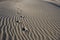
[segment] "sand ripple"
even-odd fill
[[[60,29],[59,24],[58,26],[56,22],[53,22],[46,17],[45,18],[39,17],[35,17],[25,16],[24,18],[13,16],[12,17],[6,16],[4,17],[0,16],[0,40],[59,40],[60,38]],[[26,28],[28,30],[23,31],[22,28]],[[20,23],[16,22],[17,20],[21,22]]]

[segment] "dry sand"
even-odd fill
[[[10,1],[0,2],[0,40],[60,40],[60,8],[57,6],[50,4],[49,2],[41,1],[37,0],[39,1],[33,0],[28,0],[24,1],[19,3],[20,2],[10,2],[12,1],[8,2]],[[23,29],[24,28],[26,29]]]

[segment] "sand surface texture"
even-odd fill
[[[8,1],[0,2],[0,40],[60,40],[60,7],[57,6],[48,2],[42,1],[37,0],[39,1],[34,0],[36,1],[32,0],[25,0],[19,3],[20,2],[13,2],[9,1],[11,2]]]

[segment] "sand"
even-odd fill
[[[49,2],[41,1],[37,0],[39,1],[34,0],[30,0],[26,1],[28,0],[24,1],[26,0],[23,1],[19,3],[20,2],[14,2],[8,1],[0,2],[0,40],[60,40],[60,8],[57,6],[50,4]]]

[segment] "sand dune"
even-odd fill
[[[19,3],[18,1],[18,3],[16,2],[7,1],[3,2],[0,2],[0,40],[60,40],[60,8],[47,2],[43,1],[39,1],[35,0],[36,1],[32,0],[34,1],[30,0],[26,1],[28,0],[25,1],[25,0]]]

